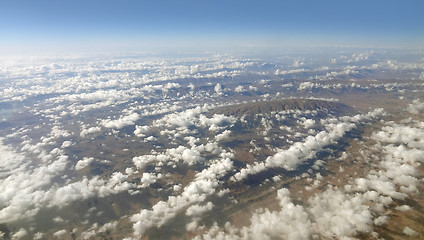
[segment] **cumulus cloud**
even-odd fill
[[[141,180],[140,180],[142,185],[140,186],[143,188],[145,188],[156,182],[156,181],[162,177],[162,175],[160,174],[156,175],[151,173],[144,172],[146,173],[143,173]]]
[[[337,124],[331,124],[327,125],[328,131],[322,131],[314,136],[308,136],[304,142],[298,142],[292,145],[289,149],[280,151],[273,155],[268,157],[264,163],[257,163],[252,166],[249,165],[234,175],[235,180],[241,180],[246,178],[250,174],[256,174],[268,168],[278,167],[282,167],[288,170],[294,170],[301,164],[307,160],[315,156],[315,154],[327,145],[343,136],[348,131],[355,127],[355,124],[342,122]]]
[[[160,201],[153,206],[151,210],[144,209],[140,211],[140,213],[132,215],[130,219],[134,222],[133,226],[134,232],[137,236],[142,236],[148,228],[155,226],[160,227],[171,219],[175,217],[180,210],[188,206],[202,202],[209,196],[215,193],[215,189],[219,184],[219,178],[223,177],[226,173],[232,169],[232,161],[227,158],[218,160],[200,173],[196,175],[196,179],[183,189],[182,193],[177,196],[170,196],[167,201]],[[199,210],[194,207],[190,212],[194,214],[194,210]],[[207,204],[205,209],[209,208]]]
[[[98,232],[103,233],[110,231],[112,231],[117,228],[118,222],[116,221],[111,221],[113,222],[109,222],[103,225],[103,226],[99,228]]]
[[[80,170],[90,165],[90,163],[95,159],[91,157],[89,158],[85,157],[81,160],[79,160],[75,166],[75,167],[76,170]]]
[[[50,164],[40,166],[32,170],[20,169],[12,175],[10,175],[0,182],[0,190],[3,194],[0,195],[0,200],[3,204],[0,210],[0,222],[12,222],[21,219],[32,217],[39,211],[39,209],[49,201],[51,196],[46,192],[43,189],[50,186],[54,177],[55,177],[65,170],[68,163],[68,156],[60,156]]]
[[[313,216],[315,221],[314,221],[313,226],[320,235],[326,238],[330,238],[335,237],[339,238],[348,237],[354,237],[359,232],[367,232],[371,231],[373,217],[369,208],[365,203],[366,200],[360,195],[353,195],[355,196],[348,195],[337,190],[329,189],[321,194],[309,199],[309,203],[311,207],[309,210]]]
[[[20,228],[17,232],[12,235],[12,239],[14,240],[17,239],[15,240],[21,239],[27,237],[28,233],[24,228]]]
[[[366,120],[370,120],[376,118],[385,113],[382,109],[376,109],[365,114],[361,114],[350,117],[350,116],[341,117],[340,119],[331,118],[326,120],[322,119],[321,121],[326,129],[313,136],[309,136],[302,142],[297,142],[293,144],[287,149],[277,151],[273,156],[269,156],[264,162],[257,162],[253,165],[248,165],[233,176],[232,180],[239,181],[247,178],[248,175],[259,173],[269,168],[282,167],[288,170],[295,170],[297,167],[313,157],[326,146],[344,136],[349,131],[356,127],[356,123]]]
[[[134,132],[134,135],[138,137],[144,137],[146,133],[148,133],[149,132],[151,128],[150,127],[145,125],[146,126],[136,126],[136,128]]]
[[[138,169],[142,169],[147,165],[151,163],[159,163],[159,162],[163,163],[169,161],[177,162],[181,161],[189,165],[192,165],[198,162],[204,161],[204,159],[201,155],[202,152],[207,151],[213,151],[215,148],[211,145],[205,145],[207,146],[202,145],[198,146],[194,145],[190,148],[184,146],[180,146],[177,148],[166,149],[163,153],[148,155],[144,155],[132,158],[134,164]]]
[[[219,95],[223,95],[223,90],[221,84],[217,83],[219,84],[216,84],[214,88],[215,92]]]
[[[119,172],[114,172],[109,180],[100,179],[97,175],[91,179],[85,177],[80,181],[74,182],[63,186],[57,189],[54,193],[51,200],[50,205],[53,206],[64,206],[74,201],[83,199],[87,199],[94,196],[103,197],[113,194],[128,190],[134,186],[130,183],[126,181],[128,176],[123,174]]]
[[[246,91],[243,86],[237,86],[234,91],[238,93],[241,93]]]
[[[193,239],[272,239],[276,238],[289,239],[309,239],[311,236],[311,222],[305,210],[302,206],[293,204],[291,200],[287,189],[280,189],[277,193],[277,198],[281,206],[281,210],[272,212],[267,209],[258,210],[251,217],[249,226],[238,229],[229,223],[226,224],[222,231],[216,224],[204,234],[196,237]]]
[[[408,227],[405,227],[402,232],[406,235],[410,237],[418,237],[420,234],[416,231]]]
[[[316,86],[316,84],[308,81],[309,82],[303,82],[299,85],[298,90],[301,90],[308,89],[312,88]]]
[[[53,232],[53,236],[55,236],[56,238],[60,238],[59,239],[64,237],[64,234],[65,236],[68,232],[64,229],[58,231],[54,233]]]
[[[193,205],[188,208],[187,209],[185,214],[188,216],[192,216],[197,217],[202,215],[207,212],[212,210],[213,206],[214,206],[212,202],[209,202],[205,205]]]
[[[128,115],[115,120],[103,120],[102,123],[104,127],[109,128],[115,128],[120,129],[126,126],[133,125],[134,125],[136,121],[140,118],[139,114],[136,113],[132,113]]]
[[[21,161],[21,165],[10,165],[15,167],[12,169],[4,168],[8,172],[3,172],[4,177],[0,183],[0,192],[1,190],[0,200],[2,204],[0,211],[0,223],[10,222],[30,218],[36,215],[41,208],[52,207],[61,207],[75,201],[95,196],[102,197],[130,189],[133,185],[126,181],[127,175],[117,172],[112,174],[111,178],[107,180],[96,177],[89,179],[85,177],[80,181],[75,182],[62,185],[58,184],[52,184],[55,177],[62,176],[63,170],[66,170],[69,163],[68,157],[64,155],[53,155],[53,157],[49,162],[30,168],[24,163],[25,157],[2,145],[0,149],[4,153],[6,150],[9,154],[0,156],[5,161],[0,161],[2,163],[12,160],[4,156],[12,156],[17,162]],[[90,163],[93,158],[85,158],[77,163],[76,169],[80,169]]]
[[[304,127],[308,129],[313,127],[314,125],[315,127],[315,120],[311,119],[305,119],[305,120],[302,124]]]
[[[406,126],[389,122],[387,126],[382,127],[381,131],[374,133],[371,137],[380,143],[378,146],[384,154],[384,158],[380,163],[381,171],[369,175],[367,179],[363,179],[357,180],[357,187],[360,189],[374,189],[379,191],[394,198],[398,198],[402,199],[409,193],[418,192],[419,179],[417,178],[418,173],[415,167],[424,161],[424,131],[420,128],[415,128],[410,126]]]
[[[164,117],[154,122],[154,125],[159,126],[166,125],[164,126],[170,127],[174,126],[187,128],[188,127],[194,125],[196,120],[199,121],[198,119],[200,114],[208,110],[213,107],[211,106],[206,104],[201,107],[199,106],[195,108],[189,109],[186,110],[179,113],[173,113],[165,115]]]
[[[0,102],[14,103],[27,99],[23,113],[34,114],[37,127],[30,125],[14,129],[16,133],[7,140],[23,139],[19,151],[6,146],[0,137],[0,224],[34,217],[42,208],[57,207],[94,197],[103,197],[130,190],[135,192],[158,181],[163,177],[158,171],[162,166],[195,165],[187,168],[198,170],[191,183],[175,185],[175,196],[163,199],[152,208],[133,216],[134,230],[141,236],[146,228],[161,226],[178,214],[186,214],[194,220],[186,226],[194,231],[199,227],[201,215],[215,207],[211,201],[210,195],[233,194],[227,189],[221,190],[221,178],[233,174],[233,154],[219,147],[217,142],[226,139],[231,133],[229,127],[235,122],[235,118],[217,114],[210,116],[204,113],[215,106],[209,105],[192,108],[197,104],[214,102],[221,104],[217,96],[223,96],[226,90],[212,78],[219,81],[242,74],[256,74],[262,79],[272,79],[260,67],[265,65],[246,59],[241,60],[228,57],[215,56],[206,58],[161,60],[128,58],[112,59],[67,59],[56,64],[41,64],[37,59],[36,66],[25,66],[24,61],[14,65],[0,64],[0,73],[4,83],[0,87]],[[211,227],[207,233],[216,238],[274,238],[302,239],[328,237],[349,238],[361,231],[368,231],[367,226],[385,224],[387,218],[379,212],[394,201],[417,192],[421,179],[415,168],[423,162],[424,153],[422,128],[390,124],[371,136],[381,156],[373,166],[375,170],[351,181],[346,194],[336,188],[313,196],[306,206],[292,203],[285,188],[277,192],[281,207],[280,211],[256,210],[251,219],[251,225],[238,229],[230,224]],[[138,142],[170,139],[169,144],[159,145],[149,154],[131,158],[138,169],[144,169],[144,173],[128,169],[125,174],[118,172],[105,174],[109,177],[82,177],[78,172],[94,161],[93,157],[73,156],[68,159],[65,153],[73,143],[75,126],[81,126],[79,136],[85,137],[107,128],[115,130],[134,125],[144,116],[160,117],[149,126],[135,126],[134,136],[144,138]],[[371,113],[321,122],[300,118],[303,129],[281,127],[291,132],[292,136],[284,136],[288,143],[298,142],[284,149],[276,149],[271,140],[267,146],[276,154],[240,169],[233,179],[241,180],[250,174],[255,174],[274,167],[282,167],[288,170],[296,169],[358,124],[373,117]],[[332,61],[337,64],[330,67],[295,69],[277,69],[274,74],[295,79],[301,76],[308,80],[298,85],[298,90],[321,89],[365,89],[369,87],[389,91],[394,91],[420,84],[373,83],[362,86],[357,83],[334,83],[312,80],[328,80],[378,68],[422,70],[422,64],[409,65],[390,60],[364,66],[343,66],[343,63],[368,63],[373,52],[364,52]],[[95,224],[80,235],[82,239],[115,229],[118,222],[111,222],[100,227]],[[227,87],[237,92],[257,91],[258,87],[245,85],[236,77]],[[406,110],[418,115],[423,112],[423,104],[417,98]],[[266,87],[279,85],[271,80],[257,82],[261,91]],[[297,68],[305,64],[300,56],[287,62]],[[264,133],[264,137],[271,133],[270,123],[263,120]],[[204,140],[199,135],[206,131],[217,136]],[[411,207],[404,205],[396,208],[397,211],[410,211]],[[176,90],[189,81],[197,85],[189,84],[190,89]],[[324,166],[317,160],[311,169],[318,170]],[[261,97],[274,98],[274,92],[264,93]],[[287,82],[282,88],[297,86],[295,82]],[[319,124],[327,126],[324,131],[316,133]],[[310,174],[312,182],[319,179],[321,175]],[[310,137],[295,132],[305,132],[311,127]],[[367,207],[373,212],[374,218],[368,218]],[[208,88],[203,88],[204,80],[212,82]],[[48,127],[51,133],[39,137]],[[341,227],[342,222],[357,231]],[[279,181],[279,176],[269,176],[275,181]],[[149,163],[155,167],[145,169]],[[272,71],[277,67],[269,65]],[[363,197],[366,202],[356,199]],[[79,162],[70,162],[76,158]]]
[[[221,141],[229,139],[229,137],[231,133],[231,131],[230,130],[226,130],[221,133],[215,136],[216,141]]]
[[[373,225],[385,224],[387,217],[381,216],[374,217],[375,212],[367,204],[367,198],[360,194],[350,194],[344,193],[336,188],[330,188],[309,198],[307,207],[295,204],[291,201],[289,190],[284,188],[277,191],[277,198],[281,207],[280,211],[271,211],[268,209],[260,209],[255,212],[250,219],[250,225],[239,228],[227,223],[222,227],[215,225],[203,234],[195,237],[194,239],[270,239],[278,238],[287,239],[335,238],[340,239],[349,239],[354,238],[360,233],[371,233]]]
[[[82,128],[81,133],[80,131],[80,136],[83,137],[84,137],[89,134],[92,134],[96,132],[100,132],[101,130],[102,129],[98,126],[94,126],[96,127],[92,127],[85,129],[87,128]]]

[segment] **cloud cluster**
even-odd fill
[[[355,116],[317,120],[316,113],[299,111],[273,112],[275,120],[264,115],[254,120],[260,120],[257,133],[266,143],[251,142],[253,155],[267,149],[276,154],[239,169],[233,176],[233,150],[220,147],[237,132],[229,130],[238,119],[220,114],[206,115],[213,107],[249,100],[278,98],[291,91],[327,90],[396,91],[401,94],[416,91],[424,85],[418,81],[391,82],[376,80],[368,82],[354,78],[357,74],[367,79],[374,79],[378,70],[382,80],[387,76],[423,79],[424,64],[405,62],[392,56],[362,52],[329,59],[330,66],[315,66],[314,60],[300,56],[283,58],[282,64],[267,63],[260,60],[244,59],[221,55],[190,58],[111,57],[51,59],[36,59],[35,63],[24,59],[0,64],[2,83],[0,87],[1,123],[16,125],[13,129],[4,128],[0,144],[0,223],[16,224],[14,238],[28,237],[34,230],[20,228],[20,220],[29,220],[45,208],[60,208],[75,202],[112,195],[125,191],[135,194],[165,178],[170,176],[162,172],[164,165],[171,168],[181,166],[196,171],[192,182],[159,189],[162,197],[171,192],[177,195],[162,199],[151,209],[145,209],[131,217],[136,235],[142,235],[147,228],[162,226],[180,213],[193,220],[186,227],[194,232],[198,229],[202,215],[218,207],[211,196],[233,195],[229,189],[222,189],[222,180],[225,176],[237,181],[270,168],[296,169],[360,124],[383,113],[379,110]],[[292,203],[287,189],[278,190],[281,211],[259,210],[253,214],[250,226],[240,229],[228,224],[223,228],[215,226],[207,233],[214,237],[270,238],[283,236],[290,239],[351,237],[360,232],[369,232],[372,225],[384,225],[389,219],[382,211],[390,204],[417,192],[421,180],[416,168],[424,159],[422,123],[406,124],[386,123],[386,126],[371,136],[378,143],[373,147],[383,155],[372,165],[377,168],[357,179],[351,179],[345,190],[333,188],[311,197],[307,207]],[[128,140],[143,146],[155,147],[150,153],[142,156],[130,155],[132,151],[124,151],[135,166],[116,165],[111,169],[127,168],[125,172],[108,172],[101,176],[83,176],[99,157],[83,153],[72,152],[80,139],[101,141],[102,130],[106,130],[120,144]],[[101,227],[94,225],[80,234],[80,238],[90,238],[116,227],[117,221]],[[421,114],[424,106],[418,98],[406,110],[413,114]],[[323,176],[310,174],[311,184],[319,187]],[[55,229],[52,234],[57,237],[66,237],[71,231]],[[318,159],[309,170],[319,170],[325,164]],[[412,207],[402,204],[395,211],[409,211]],[[404,235],[415,235],[411,228],[404,228]],[[125,131],[127,126],[135,126],[134,135]],[[280,180],[280,176],[270,176],[275,182]],[[282,124],[294,120],[298,125]],[[111,160],[117,159],[112,148]],[[290,145],[280,149],[280,142]],[[335,78],[349,81],[333,82]],[[276,121],[281,126],[274,130]],[[308,79],[302,83],[295,79]],[[325,130],[318,132],[321,126],[325,126]],[[32,237],[41,238],[41,233]]]
[[[134,125],[136,121],[140,118],[139,114],[135,113],[131,113],[131,114],[118,118],[120,119],[112,120],[104,120],[102,121],[102,125],[107,128],[113,128],[120,129],[126,126],[133,125]]]
[[[409,105],[407,109],[410,113],[415,114],[423,113],[424,111],[424,102],[421,102],[420,99],[416,99],[412,102],[413,103]]]
[[[373,231],[374,226],[380,226],[386,224],[390,218],[388,214],[392,210],[386,211],[395,201],[405,199],[418,192],[418,184],[420,184],[419,173],[416,168],[424,161],[424,132],[420,123],[406,119],[404,122],[410,125],[387,122],[385,126],[371,134],[371,139],[376,142],[374,146],[366,146],[373,151],[380,153],[382,155],[375,155],[368,161],[374,161],[373,167],[364,177],[350,178],[351,185],[345,185],[342,189],[328,185],[326,190],[317,193],[307,199],[307,205],[303,206],[293,204],[290,199],[288,189],[282,189],[278,190],[277,198],[280,202],[281,210],[273,212],[267,209],[257,210],[250,219],[250,225],[238,228],[229,223],[222,226],[214,225],[205,233],[196,237],[195,239],[245,239],[255,238],[268,239],[277,238],[292,239],[327,238],[348,239],[353,238],[362,233],[370,236],[377,237],[377,233]],[[348,117],[353,122],[360,122],[366,119],[371,119],[383,113],[380,108],[375,111],[361,116]],[[342,133],[344,128],[333,119],[327,129]],[[402,234],[409,236],[418,236],[418,232],[406,226]],[[396,211],[408,211],[412,208],[407,205],[396,206]],[[322,180],[322,176],[318,173],[315,179]],[[254,167],[248,171],[254,171]]]
[[[250,217],[250,225],[238,228],[228,222],[222,228],[216,224],[203,234],[194,239],[271,239],[275,238],[292,239],[311,239],[326,238],[349,239],[354,238],[361,233],[375,237],[379,235],[373,230],[374,226],[378,226],[386,224],[389,218],[385,209],[389,207],[396,199],[403,200],[412,194],[416,194],[419,181],[417,167],[424,162],[424,132],[421,126],[417,128],[412,126],[416,122],[410,122],[410,126],[388,122],[370,137],[377,143],[369,148],[383,154],[378,157],[374,156],[375,166],[363,177],[350,179],[352,185],[346,185],[341,189],[328,185],[326,190],[317,193],[307,199],[307,205],[303,206],[294,204],[290,199],[288,190],[283,188],[277,191],[277,198],[280,202],[281,210],[277,211],[271,211],[267,209],[259,209]],[[406,225],[402,233],[408,236],[416,237],[420,234]],[[407,205],[396,206],[396,211],[408,211],[412,208]],[[321,175],[317,174],[316,179],[322,179]]]
[[[356,236],[358,232],[370,232],[373,223],[372,220],[373,217],[367,205],[365,205],[366,200],[359,195],[353,196],[345,194],[336,189],[330,189],[309,199],[310,207],[304,208],[303,206],[294,204],[291,200],[289,190],[284,188],[277,191],[277,198],[281,207],[280,211],[271,211],[267,209],[260,209],[255,212],[250,219],[250,225],[241,228],[237,228],[229,223],[227,223],[223,230],[216,225],[203,234],[193,239],[275,239],[293,239],[330,238],[345,239]]]
[[[139,169],[143,169],[147,165],[151,163],[158,164],[174,164],[180,162],[180,161],[186,164],[191,165],[199,162],[203,162],[204,158],[200,155],[204,152],[208,152],[215,153],[217,150],[217,144],[209,143],[205,145],[193,145],[190,149],[184,146],[180,146],[176,148],[171,148],[167,149],[162,153],[146,155],[135,157],[132,160],[135,166]]]
[[[81,160],[79,160],[75,166],[76,171],[77,170],[80,170],[90,165],[90,163],[95,159],[91,157],[89,158],[86,157]]]
[[[219,186],[220,180],[226,173],[233,169],[233,162],[228,158],[223,159],[219,159],[213,162],[208,168],[197,174],[195,180],[190,183],[185,187],[180,195],[176,196],[170,196],[167,201],[160,201],[153,206],[151,210],[143,209],[137,214],[132,215],[130,219],[134,223],[133,227],[135,235],[140,237],[143,236],[146,230],[152,227],[159,227],[166,223],[173,218],[183,209],[191,205],[200,203],[206,200],[207,197],[215,193],[215,189]],[[186,213],[193,215],[200,214],[202,211],[212,207],[213,206],[207,204],[204,210],[202,207],[193,207]]]
[[[348,131],[352,129],[356,126],[354,123],[338,122],[340,123],[332,123],[327,125],[327,130],[320,132],[314,136],[308,136],[304,142],[299,142],[295,143],[288,149],[279,151],[272,156],[269,156],[264,162],[256,163],[253,165],[248,165],[235,174],[233,180],[239,181],[245,179],[249,175],[258,173],[270,168],[281,167],[287,170],[294,170],[301,164],[315,156],[317,152],[321,150],[326,146],[343,136]]]
[[[26,156],[15,152],[11,149],[2,145],[0,147],[2,164],[9,167],[2,167],[2,180],[0,183],[0,190],[2,193],[0,196],[1,205],[0,214],[0,223],[13,222],[18,220],[31,218],[36,215],[41,208],[52,207],[62,207],[72,202],[87,199],[91,197],[103,197],[120,192],[136,187],[126,181],[128,176],[118,172],[113,173],[109,180],[102,179],[97,176],[90,179],[83,177],[82,180],[71,182],[57,182],[53,185],[53,180],[59,178],[68,167],[69,163],[68,156],[62,155],[60,151],[52,150],[56,153],[50,153],[51,159],[45,165],[42,161],[40,165],[32,165]],[[79,170],[87,166],[94,158],[86,158],[78,161],[75,168]]]

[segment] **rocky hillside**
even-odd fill
[[[283,99],[281,100],[265,101],[234,105],[216,108],[209,114],[218,114],[231,115],[237,117],[241,117],[244,115],[248,115],[265,114],[273,112],[277,112],[285,110],[298,110],[302,111],[311,110],[320,110],[337,116],[351,114],[356,112],[355,109],[342,103],[337,102],[320,100],[312,99]]]

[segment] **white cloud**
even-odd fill
[[[106,233],[106,232],[115,230],[118,224],[118,222],[117,221],[113,221],[108,223],[107,223],[103,225],[103,226],[99,228],[98,232],[101,233]]]
[[[247,91],[242,87],[244,86],[237,86],[234,91],[239,93]]]
[[[142,184],[141,187],[144,188],[148,187],[149,186],[157,181],[157,179],[161,178],[162,176],[161,174],[155,175],[155,174],[144,172],[146,173],[143,173],[141,180],[140,180]]]
[[[257,210],[250,219],[250,225],[239,229],[236,228],[229,223],[225,224],[224,231],[219,230],[218,226],[215,225],[204,234],[196,237],[193,239],[275,239],[297,239],[302,240],[311,238],[311,223],[305,210],[302,206],[293,204],[289,196],[289,191],[286,189],[280,189],[277,193],[277,198],[281,206],[281,210],[272,212],[267,209]]]
[[[143,209],[137,214],[132,215],[130,219],[134,222],[133,227],[135,234],[140,237],[144,234],[147,229],[154,226],[159,227],[175,217],[180,210],[188,206],[202,202],[209,196],[215,192],[215,188],[219,185],[219,178],[223,177],[228,171],[232,169],[232,162],[229,158],[218,160],[212,164],[206,169],[196,175],[196,179],[183,189],[182,195],[174,196],[170,196],[167,201],[160,201],[153,206],[151,210]]]
[[[313,127],[314,125],[315,127],[315,120],[311,119],[304,119],[306,120],[302,123],[304,127],[308,129]]]
[[[50,204],[52,206],[63,206],[75,201],[85,199],[96,196],[100,197],[104,197],[113,194],[128,190],[134,186],[126,181],[128,176],[123,174],[119,172],[114,172],[109,180],[100,179],[97,175],[92,180],[84,176],[82,180],[65,185],[57,189],[53,194]]]
[[[215,92],[219,95],[223,95],[223,91],[222,87],[218,82],[214,88]]]
[[[43,239],[43,233],[39,232],[38,232],[34,234],[33,237],[34,240],[39,240]]]
[[[80,170],[90,165],[90,163],[95,159],[91,157],[90,158],[84,157],[83,159],[78,161],[75,166],[76,171],[77,170]]]
[[[205,205],[193,205],[188,208],[187,209],[185,214],[188,216],[191,216],[198,217],[209,211],[211,211],[214,206],[212,202],[209,202]]]
[[[144,137],[146,133],[148,133],[151,129],[150,127],[145,125],[146,126],[135,126],[136,130],[135,128],[134,134],[135,136],[140,137]]]
[[[311,207],[309,210],[314,217],[314,221],[313,226],[320,235],[326,238],[330,238],[335,237],[339,238],[346,237],[353,237],[359,232],[369,232],[371,229],[373,217],[369,208],[365,203],[365,199],[359,195],[352,196],[345,194],[337,190],[329,189],[321,194],[309,199],[309,203]]]
[[[83,128],[80,133],[81,138],[82,137],[85,137],[86,135],[91,134],[96,132],[100,132],[101,130],[102,129],[98,126],[94,127],[91,127],[87,129]]]
[[[409,211],[413,209],[409,206],[407,205],[403,205],[395,207],[396,210],[401,211]]]
[[[136,121],[140,118],[139,114],[135,113],[132,113],[128,115],[120,118],[116,120],[102,120],[102,123],[104,127],[109,128],[115,128],[120,129],[126,126],[133,125],[134,125]]]
[[[343,136],[346,132],[354,128],[356,124],[350,123],[342,122],[337,124],[333,123],[326,125],[327,131],[322,131],[314,136],[308,136],[304,142],[298,142],[294,144],[288,149],[279,151],[272,156],[269,156],[264,163],[256,163],[252,166],[248,165],[233,176],[235,180],[239,181],[246,178],[249,175],[258,173],[268,168],[278,167],[282,167],[288,170],[293,170],[310,158],[314,157],[316,153],[322,149],[322,148]]]
[[[46,202],[50,201],[50,195],[42,189],[50,186],[53,178],[65,170],[68,163],[68,156],[59,156],[56,160],[49,164],[44,166],[40,166],[32,170],[21,169],[13,174],[4,179],[0,183],[0,193],[1,191],[0,200],[4,205],[0,211],[0,222],[10,222],[34,216]]]
[[[418,237],[420,234],[416,231],[408,227],[405,227],[402,232],[406,235],[410,237]]]
[[[216,141],[221,141],[229,139],[229,137],[231,133],[231,131],[230,130],[226,130],[222,132],[222,133],[215,136]]]
[[[17,232],[12,235],[12,239],[14,240],[17,239],[15,240],[21,239],[27,237],[28,233],[24,228],[20,228]]]
[[[74,144],[73,143],[72,141],[64,141],[61,147],[62,148],[66,148]]]
[[[58,231],[54,233],[53,232],[53,236],[55,236],[55,237],[60,239],[64,237],[64,234],[65,236],[68,232],[64,229]]]

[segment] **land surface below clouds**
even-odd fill
[[[0,88],[1,135],[0,156],[0,230],[4,239],[191,239],[242,238],[311,239],[315,238],[402,239],[418,239],[424,235],[423,218],[424,94],[422,56],[417,53],[358,51],[353,53],[341,52],[323,56],[305,55],[255,59],[217,55],[191,58],[106,57],[66,59],[52,58],[4,60],[0,70],[2,84]]]

